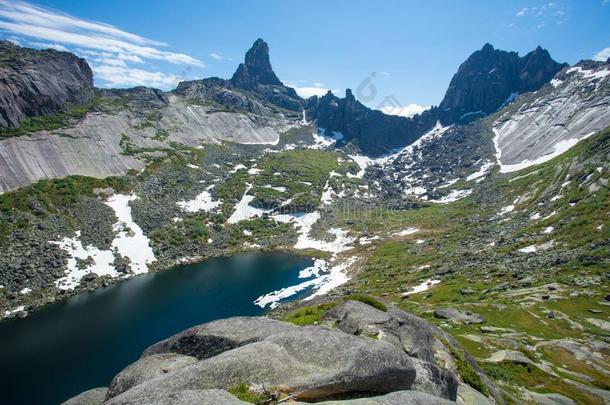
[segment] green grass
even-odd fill
[[[245,383],[234,385],[227,388],[227,391],[242,401],[255,404],[265,404],[268,399],[267,396],[262,393],[257,392],[250,389],[250,385]]]
[[[350,300],[359,301],[371,306],[384,312],[387,312],[388,309],[386,305],[378,300],[370,296],[362,294],[355,294],[351,295],[345,296],[345,300]]]
[[[108,177],[104,179],[82,176],[70,176],[59,179],[49,179],[41,180],[31,185],[12,192],[8,192],[0,195],[0,215],[11,215],[18,211],[37,216],[42,215],[46,212],[49,215],[67,215],[67,208],[87,197],[95,197],[94,189],[111,187],[117,192],[128,192],[132,186],[132,179],[128,177]],[[0,242],[1,244],[12,229],[23,228],[31,226],[30,222],[11,222],[1,220],[0,225]],[[43,208],[45,212],[41,212],[37,207]]]
[[[479,374],[468,361],[463,350],[454,348],[454,347],[446,343],[445,345],[450,351],[455,361],[457,371],[464,382],[485,395],[489,395],[489,390],[483,383]]]
[[[598,397],[585,391],[578,389],[572,385],[564,382],[560,377],[553,376],[546,373],[533,365],[520,365],[507,362],[503,362],[495,366],[491,370],[493,375],[503,377],[498,381],[509,381],[517,385],[522,386],[534,391],[542,393],[558,393],[566,396],[574,400],[579,404],[601,405],[604,402]],[[487,365],[486,370],[491,369]]]
[[[93,107],[93,103],[82,106],[71,106],[67,108],[65,112],[60,112],[44,115],[26,118],[21,122],[19,127],[15,128],[10,128],[0,129],[0,138],[5,137],[12,137],[25,135],[31,133],[45,130],[47,131],[70,127],[83,118]]]
[[[315,324],[319,322],[324,314],[331,309],[335,307],[338,304],[334,302],[330,302],[328,303],[319,304],[317,305],[300,308],[286,314],[283,318],[284,321],[300,326]]]

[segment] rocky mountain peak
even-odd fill
[[[254,88],[258,85],[274,85],[281,86],[283,85],[272,69],[269,57],[269,46],[263,39],[257,39],[252,46],[247,52],[245,56],[245,62],[240,64],[230,81],[234,86],[249,89]]]
[[[453,76],[446,94],[439,107],[449,118],[445,121],[456,122],[472,119],[494,112],[518,94],[535,90],[551,80],[553,76],[566,65],[555,62],[548,52],[539,46],[533,51],[521,58],[516,52],[509,52],[495,49],[487,42],[480,50],[473,53],[459,68],[457,73]]]
[[[481,49],[482,52],[491,52],[495,50],[493,46],[489,43],[485,43],[485,44]]]
[[[50,49],[46,50],[40,50],[21,47],[7,41],[0,41],[0,127],[17,127],[25,118],[53,113],[67,110],[71,106],[79,106],[89,103],[93,96],[93,72],[85,60],[67,52],[62,52]]]

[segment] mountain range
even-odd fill
[[[440,104],[408,119],[365,107],[348,88],[343,99],[331,93],[303,99],[273,72],[267,43],[258,38],[230,79],[210,78],[182,82],[171,92],[145,87],[125,89],[95,89],[87,62],[67,52],[23,48],[7,42],[0,42],[0,312],[4,318],[23,317],[52,302],[142,274],[212,257],[243,252],[286,251],[315,257],[310,280],[259,297],[254,303],[273,310],[269,317],[306,327],[295,333],[292,326],[265,318],[252,320],[255,339],[237,333],[242,321],[236,319],[198,326],[149,348],[138,362],[119,373],[107,388],[94,392],[97,403],[135,403],[194,395],[247,398],[254,383],[241,363],[264,368],[275,383],[302,387],[302,400],[348,400],[361,386],[386,386],[381,392],[366,389],[382,404],[421,399],[422,403],[608,403],[609,265],[610,62],[583,60],[572,66],[554,61],[541,46],[523,56],[485,44],[458,67]],[[386,370],[376,362],[354,369],[342,349],[311,358],[305,348],[325,339],[340,348],[355,347],[364,357],[398,359],[400,366],[392,371],[411,384],[370,383]],[[278,363],[256,354],[258,349],[291,354]],[[306,373],[324,368],[325,378],[300,380],[293,367]],[[285,299],[307,289],[311,300],[282,305]],[[198,341],[214,341],[214,353],[203,353]],[[358,381],[358,370],[371,371]],[[227,374],[248,380],[242,385]]]

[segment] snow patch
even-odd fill
[[[472,193],[472,190],[468,189],[464,189],[466,190],[453,190],[447,195],[437,200],[429,200],[429,202],[441,204],[445,204],[459,200],[466,197]]]
[[[438,279],[434,279],[430,278],[430,279],[425,280],[421,283],[413,287],[411,291],[405,292],[401,296],[406,296],[426,291],[427,290],[431,287],[441,282],[442,281]]]
[[[214,201],[209,191],[205,190],[198,194],[194,199],[185,201],[180,201],[176,203],[181,209],[187,212],[211,211],[215,209],[223,203],[220,200]]]

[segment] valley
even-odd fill
[[[4,317],[3,328],[44,315],[46,308],[106,294],[149,278],[176,276],[184,266],[227,256],[284,254],[301,263],[299,275],[271,282],[279,267],[274,264],[249,301],[248,310],[188,319],[196,324],[232,315],[257,315],[269,310],[268,317],[298,325],[329,325],[334,310],[357,300],[384,312],[404,311],[438,327],[450,361],[439,365],[453,371],[459,381],[458,396],[471,389],[481,403],[571,403],[602,404],[610,402],[609,318],[610,202],[608,191],[610,148],[610,63],[583,61],[572,67],[555,62],[540,47],[523,57],[485,45],[459,68],[441,105],[410,118],[389,116],[360,104],[348,89],[344,99],[330,94],[303,100],[277,78],[270,66],[267,43],[257,39],[231,80],[214,78],[185,82],[169,93],[147,88],[118,90],[94,89],[77,114],[73,109],[28,118],[0,132],[0,314]],[[132,348],[119,365],[124,368],[145,346],[193,324],[184,323]],[[477,97],[486,81],[472,81],[472,71],[502,82],[501,91]],[[396,331],[368,328],[373,322],[353,333],[364,339],[383,340]],[[125,393],[138,396],[145,383]],[[509,63],[513,72],[493,71]],[[106,379],[121,371],[112,368]]]

